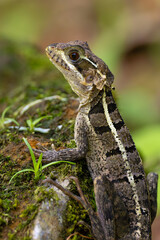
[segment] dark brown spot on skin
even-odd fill
[[[81,67],[77,66],[76,67],[77,69],[81,74],[83,70]]]
[[[91,114],[100,113],[104,113],[104,109],[101,101],[100,101],[90,110],[89,115]]]
[[[113,183],[118,183],[123,182],[121,183],[125,182],[129,183],[128,179],[125,175],[124,177],[112,180]]]
[[[126,147],[126,151],[131,153],[135,151],[136,151],[136,149],[135,145],[133,145],[129,147]]]
[[[64,66],[65,64],[64,60],[62,58],[61,62],[61,66]]]
[[[112,150],[106,153],[106,157],[111,157],[109,156],[121,154],[121,152],[118,146],[116,149],[112,149]]]
[[[111,131],[109,126],[103,126],[101,127],[95,127],[94,129],[97,134],[102,134],[108,132],[110,132]]]
[[[114,112],[117,108],[117,107],[115,103],[112,103],[108,104],[108,112],[110,113]]]
[[[111,97],[112,96],[112,92],[110,91],[106,91],[106,95],[107,97]]]
[[[57,57],[56,62],[57,64],[59,61],[59,57]]]
[[[116,129],[116,130],[120,130],[124,125],[124,121],[122,120],[121,120],[117,123],[113,123]]]
[[[144,176],[143,175],[135,176],[134,174],[134,179],[136,183],[140,180],[143,180],[144,178]],[[147,202],[148,204],[148,201]]]
[[[64,66],[66,70],[70,70],[69,66],[65,63],[65,65]]]

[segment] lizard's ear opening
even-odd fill
[[[105,85],[109,88],[111,88],[112,84],[114,80],[114,76],[113,75],[109,69],[107,69],[106,73],[104,76],[101,72],[97,71],[97,73],[94,78],[93,81],[94,84],[98,90],[102,90]]]
[[[106,76],[103,76],[103,75],[99,77],[97,75],[93,80],[93,82],[94,84],[98,90],[102,90],[104,86],[105,84],[106,86]]]

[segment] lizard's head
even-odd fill
[[[73,90],[80,98],[81,104],[84,104],[91,101],[105,85],[110,88],[113,82],[113,76],[108,67],[104,62],[92,53],[87,43],[88,42],[76,41],[65,43],[56,43],[51,45],[46,48],[47,55],[52,63],[60,70],[71,86]]]

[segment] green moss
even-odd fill
[[[34,193],[34,197],[37,203],[39,203],[46,199],[51,200],[49,199],[53,199],[57,202],[59,199],[57,195],[53,189],[54,188],[48,189],[47,190],[45,186],[40,186],[38,187],[37,187]]]
[[[31,240],[32,238],[28,236],[27,236],[23,238],[21,239],[23,240]]]
[[[17,232],[20,231],[30,224],[33,219],[35,218],[38,212],[38,206],[35,207],[33,212],[29,212],[32,214],[28,215],[27,216],[27,220],[22,221],[17,227],[16,230]]]
[[[16,198],[15,197],[13,204],[13,208],[17,209],[15,208],[17,208],[19,204],[19,200]]]
[[[8,240],[15,240],[16,238],[15,234],[16,235],[17,234],[13,233],[8,233]]]
[[[86,219],[87,215],[87,211],[80,205],[76,203],[78,202],[71,200],[68,202],[67,209],[67,215],[66,219],[69,224],[71,224],[69,228],[68,229],[68,233],[70,233],[70,232],[73,227],[73,226],[77,225],[77,223],[81,220],[82,220]]]
[[[70,143],[66,143],[66,147],[69,148],[76,148],[76,144],[74,139],[72,139],[68,142]]]
[[[18,132],[17,130],[13,130],[5,129],[1,131],[0,132],[1,137],[0,140],[0,145],[4,146],[5,145],[10,144],[8,143],[14,142],[16,144],[20,143],[21,139],[19,137]]]
[[[8,225],[10,223],[11,217],[10,215],[5,213],[1,213],[0,220],[0,230],[6,225]]]
[[[23,210],[23,212],[18,216],[22,219],[21,221],[18,225],[14,230],[14,232],[12,232],[8,233],[8,239],[17,239],[17,234],[29,225],[33,220],[37,214],[39,205],[39,203],[35,202],[36,203],[29,204],[25,210]],[[25,238],[28,239],[28,238],[29,237]],[[21,239],[26,239],[24,238],[23,238]]]
[[[34,192],[34,198],[35,202],[31,204],[30,203],[24,211],[23,209],[23,211],[19,216],[22,220],[18,225],[14,231],[14,233],[9,233],[8,235],[8,239],[17,239],[17,234],[28,226],[33,220],[36,217],[38,210],[40,202],[47,198],[48,199],[53,199],[57,202],[59,200],[56,193],[55,193],[53,189],[46,189],[46,187],[42,186],[40,186],[36,188]],[[29,239],[31,238],[27,236],[22,238],[20,239]]]
[[[2,206],[5,211],[8,212],[9,212],[12,207],[12,201],[8,199],[4,199],[6,200],[3,200]]]
[[[0,196],[0,229],[4,228],[9,240],[17,239],[26,240],[30,239],[26,233],[28,226],[35,217],[37,213],[40,203],[45,199],[54,199],[57,203],[59,199],[53,189],[48,190],[43,186],[37,186],[29,173],[19,175],[9,186],[8,183],[13,174],[22,169],[30,166],[30,161],[22,143],[22,136],[28,136],[40,142],[46,141],[51,142],[55,145],[56,149],[66,148],[72,148],[76,147],[74,139],[74,120],[69,120],[65,118],[69,97],[74,95],[67,82],[59,72],[55,70],[49,63],[47,58],[41,55],[38,50],[31,46],[18,45],[5,41],[3,43],[2,53],[9,59],[8,64],[4,63],[4,67],[0,72],[0,78],[5,80],[0,82],[0,93],[4,93],[5,97],[0,97],[1,110],[5,109],[8,105],[12,105],[8,115],[15,118],[19,122],[21,126],[25,126],[26,119],[31,118],[35,119],[47,115],[51,115],[52,119],[42,120],[42,128],[52,128],[48,134],[43,134],[37,133],[33,135],[30,133],[21,133],[17,130],[3,129],[0,133]],[[85,172],[81,164],[71,165],[65,163],[52,166],[44,170],[44,174],[49,175],[51,171],[52,178],[64,178],[68,176],[74,175],[79,177],[84,192],[88,194],[84,185],[89,184],[84,181],[83,171]],[[72,232],[77,226],[78,221],[83,219],[89,222],[87,212],[78,204],[70,199],[69,204],[67,220],[68,232]],[[29,103],[37,99],[53,95],[59,95],[67,100],[63,100],[55,99],[51,101],[46,101],[39,105],[35,106],[26,112],[21,116],[16,114],[17,109],[24,105]],[[11,233],[11,220],[18,225]],[[78,194],[74,182],[71,186],[73,193]],[[17,76],[17,68],[19,73]],[[90,200],[90,195],[87,196]],[[3,84],[4,88],[1,87]]]
[[[4,200],[0,199],[0,207],[4,206],[3,205],[3,201]]]
[[[31,205],[28,205],[26,209],[22,212],[20,216],[21,218],[26,217],[32,214],[32,212],[36,210],[37,208],[38,207],[34,204],[29,204]]]
[[[0,226],[7,225],[7,221],[1,216],[0,217]]]
[[[66,218],[66,229],[67,229],[65,237],[69,236],[71,233],[76,232],[80,232],[87,236],[90,236],[88,229],[80,224],[79,223],[81,220],[89,224],[90,226],[90,222],[88,214],[86,210],[79,204],[74,200],[70,199],[67,206],[67,211],[65,216]],[[70,174],[71,175],[77,176],[80,182],[81,187],[84,194],[87,198],[92,206],[92,207],[96,212],[96,208],[93,191],[93,184],[88,169],[86,165],[86,161],[82,161],[76,164],[76,165]],[[71,185],[71,190],[73,194],[79,195],[78,191],[77,193],[77,188],[74,182],[74,180]],[[77,234],[74,239],[81,239]],[[90,186],[90,188],[87,187]]]

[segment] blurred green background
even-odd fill
[[[128,1],[124,0],[63,0],[0,0],[0,90],[1,104],[7,96],[12,96],[13,91],[23,84],[30,84],[35,78],[38,79],[39,72],[50,71],[53,67],[45,56],[44,48],[53,42],[64,42],[77,39],[87,41],[94,53],[103,59],[107,64],[115,76],[115,81],[114,85],[116,89],[117,102],[121,113],[131,131],[137,147],[143,159],[146,172],[153,171],[160,173],[160,0],[132,0]],[[40,55],[30,49],[30,43],[39,49]],[[160,183],[158,200],[160,205]],[[41,81],[45,81],[41,74]],[[28,59],[22,64],[23,59]]]

